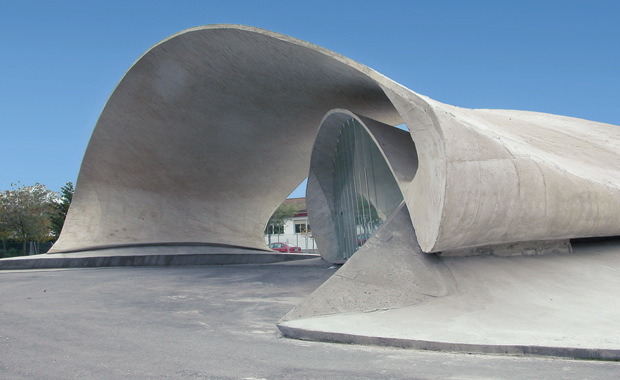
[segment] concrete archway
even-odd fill
[[[407,124],[419,158],[415,178],[401,187],[420,246],[424,252],[458,251],[522,242],[563,240],[575,237],[620,235],[620,182],[617,163],[620,159],[617,127],[566,117],[521,111],[469,110],[443,104],[407,89],[367,67],[335,53],[300,40],[256,28],[232,25],[214,25],[183,30],[150,48],[125,74],[108,100],[90,140],[77,181],[75,197],[60,238],[50,252],[67,252],[109,247],[192,245],[215,245],[264,250],[263,229],[271,213],[308,173],[311,151],[322,116],[331,109],[341,108],[388,125]]]

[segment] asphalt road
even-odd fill
[[[13,271],[0,271],[0,379],[469,379],[619,379],[620,363],[546,358],[473,355],[300,341],[282,338],[274,323],[335,272],[326,265],[312,266],[300,262],[271,265],[156,267]]]

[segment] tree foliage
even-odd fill
[[[50,240],[54,237],[50,233],[51,222],[50,218],[54,211],[52,204],[57,197],[57,193],[48,189],[43,185],[37,183],[33,186],[19,186],[16,184],[11,184],[12,189],[3,191],[0,195],[0,226],[3,243],[8,239],[16,240],[23,243],[23,248],[25,253],[27,242],[41,242]]]
[[[293,217],[298,212],[298,208],[296,204],[288,204],[282,203],[276,210],[272,215],[269,220],[265,229],[265,234],[269,235],[269,242],[271,242],[271,235],[275,233],[282,233],[284,225],[286,219]]]
[[[70,204],[71,204],[74,192],[74,187],[72,182],[67,182],[61,189],[59,196],[56,202],[53,202],[52,205],[54,211],[51,216],[51,230],[52,236],[57,240],[62,230]]]
[[[365,225],[369,225],[376,226],[380,225],[383,221],[379,216],[376,207],[366,198],[358,194],[357,200],[356,217],[356,224],[364,226]]]
[[[2,245],[3,253],[6,254],[6,241],[11,237],[12,233],[8,219],[8,215],[7,206],[4,201],[4,191],[0,195],[0,240],[2,241]]]

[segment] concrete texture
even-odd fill
[[[221,265],[270,263],[317,258],[319,254],[297,254],[255,250],[233,247],[198,245],[191,246],[185,245],[169,245],[157,244],[129,247],[123,246],[115,248],[110,247],[70,253],[44,254],[0,259],[0,270],[9,269],[77,268],[98,267],[137,266],[175,266],[198,265]]]
[[[417,148],[419,164],[416,176],[410,185],[412,189],[405,198],[421,248],[426,252],[437,252],[485,245],[542,240],[557,240],[586,236],[620,235],[620,227],[617,216],[620,210],[620,182],[617,172],[620,159],[620,127],[561,116],[520,111],[488,110],[470,110],[439,103],[401,88],[396,90],[382,86],[405,120]]]
[[[311,318],[316,316],[347,313],[356,311],[367,312],[388,308],[396,308],[429,302],[429,299],[444,297],[455,292],[457,285],[447,266],[436,256],[423,253],[417,243],[406,206],[402,204],[398,210],[382,226],[334,275],[280,320],[280,327],[286,321]]]
[[[620,332],[616,327],[620,321],[620,299],[616,296],[620,285],[620,240],[574,244],[574,252],[569,254],[511,257],[482,256],[472,257],[445,257],[438,259],[435,265],[446,270],[450,276],[437,276],[434,287],[426,280],[419,281],[426,287],[420,287],[406,265],[414,265],[415,261],[396,254],[386,258],[400,260],[391,265],[404,267],[403,272],[393,271],[396,285],[381,280],[382,274],[371,269],[378,263],[368,260],[360,249],[360,261],[355,255],[330,279],[280,321],[279,327],[286,336],[303,339],[323,340],[347,343],[374,344],[435,350],[484,353],[530,354],[620,360]],[[411,277],[409,287],[403,289],[407,276]],[[360,291],[369,295],[359,297]]]
[[[85,154],[76,185],[76,191],[60,239],[49,252],[61,252],[97,246],[160,242],[228,244],[250,248],[266,249],[263,234],[268,219],[283,199],[295,189],[307,174],[313,141],[322,116],[336,104],[391,124],[399,124],[402,120],[380,87],[364,73],[348,64],[350,60],[334,59],[333,53],[296,39],[255,28],[229,25],[216,25],[189,29],[161,41],[143,54],[125,74],[108,100],[96,125]]]
[[[437,252],[492,245],[593,236],[620,235],[620,166],[620,140],[617,126],[559,116],[522,111],[472,110],[446,105],[413,92],[365,66],[323,48],[287,36],[255,28],[236,25],[213,25],[188,29],[163,40],[144,53],[126,73],[110,97],[98,121],[85,154],[64,230],[51,252],[63,252],[109,245],[128,245],[163,242],[226,244],[264,250],[263,228],[278,204],[300,183],[310,164],[310,155],[321,119],[331,109],[339,108],[388,125],[407,124],[420,163],[414,177],[401,177],[401,187],[420,246],[424,252]]]
[[[533,241],[494,245],[489,245],[480,247],[466,248],[448,251],[438,252],[437,256],[474,256],[483,255],[506,256],[536,255],[553,254],[563,254],[572,252],[570,240]]]
[[[552,358],[454,354],[383,347],[361,346],[282,339],[274,322],[335,272],[326,265],[311,266],[309,261],[269,265],[116,268],[8,271],[0,271],[0,378],[14,380],[29,379],[130,379],[143,380],[178,379],[419,379],[518,380],[527,379],[550,380],[617,380],[620,363]]]

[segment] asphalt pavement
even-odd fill
[[[318,259],[277,264],[169,267],[137,267],[0,271],[0,378],[5,379],[469,379],[619,379],[620,362],[513,356],[458,354],[383,347],[311,342],[283,338],[275,325],[279,319],[333,274],[336,269]]]

